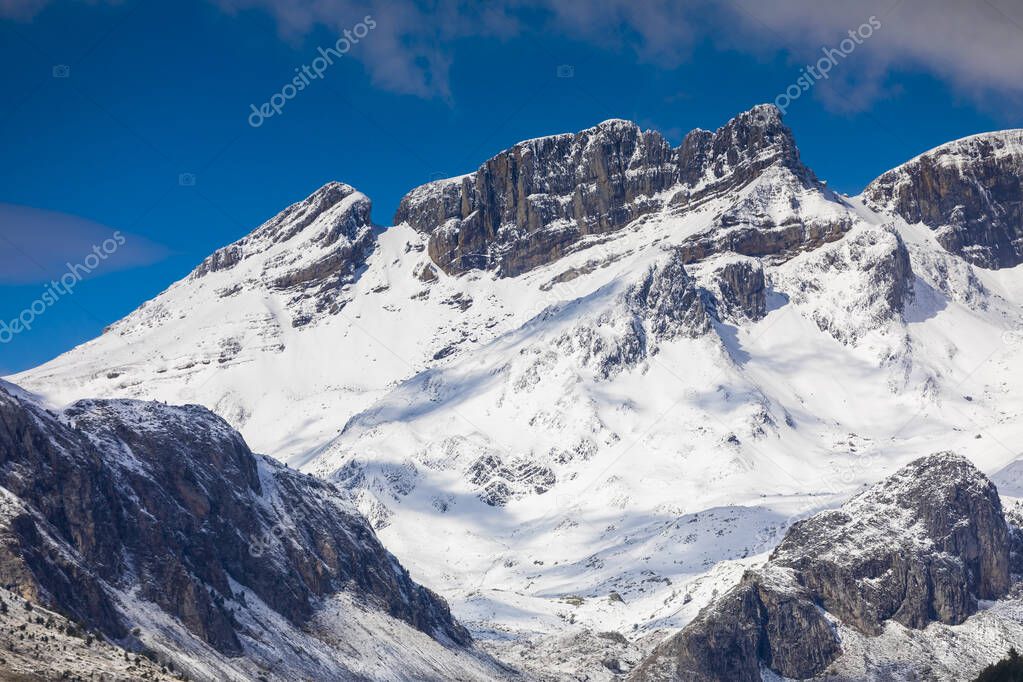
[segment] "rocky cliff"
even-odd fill
[[[867,186],[863,195],[865,200],[877,209],[896,213],[911,223],[922,222],[935,230],[938,241],[948,250],[981,267],[990,268],[1012,267],[1023,263],[1023,130],[1010,130],[969,137],[942,145],[882,175]]]
[[[401,621],[444,644],[460,647],[469,643],[469,634],[453,619],[444,600],[417,584],[381,545],[372,530],[334,486],[252,454],[240,436],[222,420],[199,406],[170,407],[159,403],[118,400],[77,402],[57,417],[0,386],[0,487],[5,502],[0,532],[0,580],[24,598],[44,604],[117,641],[135,642],[137,614],[126,603],[154,606],[196,638],[227,658],[252,654],[247,643],[271,635],[254,630],[247,612],[257,605],[299,630],[310,624],[324,600],[341,593],[360,601],[362,608]]]
[[[760,320],[765,316],[767,285],[763,265],[758,259],[740,256],[726,256],[714,268],[709,286],[709,291],[716,316],[721,320],[730,320],[738,322]]]
[[[402,199],[394,221],[430,234],[429,255],[444,271],[454,274],[476,269],[493,270],[501,276],[514,276],[564,256],[584,237],[618,231],[639,217],[659,211],[687,212],[711,199],[749,185],[769,168],[785,169],[785,181],[801,187],[821,189],[812,172],[802,165],[792,134],[782,123],[778,109],[763,104],[736,117],[714,133],[695,129],[678,148],[672,148],[659,133],[641,130],[635,123],[615,119],[578,133],[544,137],[522,142],[490,159],[473,174],[431,183],[415,189]],[[819,226],[784,225],[788,229],[762,239],[751,233],[717,240],[709,238],[693,246],[691,258],[730,248],[752,256],[796,248],[806,240],[831,240],[849,225],[830,221]],[[740,210],[722,218],[722,226],[731,227],[743,222],[746,212]]]
[[[918,459],[834,511],[823,512],[793,525],[763,567],[747,571],[739,584],[703,610],[688,627],[662,644],[636,669],[633,680],[760,681],[762,665],[785,677],[806,679],[822,673],[843,652],[836,622],[868,636],[878,635],[889,620],[919,630],[931,623],[960,624],[977,611],[979,601],[1004,597],[1010,586],[1010,535],[996,487],[967,460],[949,452]]]

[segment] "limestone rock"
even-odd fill
[[[960,255],[974,265],[987,268],[1013,267],[1023,262],[1023,130],[1009,130],[972,136],[942,145],[882,175],[867,186],[863,194],[865,200],[875,208],[895,212],[911,224],[921,222],[935,230],[938,241],[950,252]]]
[[[291,295],[290,304],[307,322],[319,313],[337,311],[342,288],[353,281],[375,246],[377,234],[371,223],[371,200],[350,186],[339,182],[330,182],[302,201],[295,203],[240,240],[216,251],[204,260],[188,277],[194,282],[218,273],[231,272],[227,279],[233,287],[264,287]]]
[[[725,257],[722,263],[714,269],[712,276],[711,292],[718,317],[725,319],[757,321],[766,316],[766,297],[767,287],[762,263],[758,259],[743,257]]]
[[[65,411],[62,419],[0,388],[0,493],[13,499],[0,523],[0,575],[21,593],[114,638],[123,638],[136,623],[120,606],[126,596],[154,605],[202,641],[228,657],[244,654],[236,612],[246,606],[235,599],[238,587],[244,588],[297,628],[312,617],[320,599],[343,591],[357,596],[372,608],[401,620],[443,642],[467,645],[470,636],[451,616],[444,601],[416,583],[379,542],[367,523],[333,485],[292,471],[270,459],[253,455],[237,432],[205,408],[125,400],[89,400],[76,403]]]
[[[643,215],[665,210],[677,213],[694,209],[709,200],[750,184],[769,168],[785,168],[793,184],[820,189],[817,179],[801,162],[791,133],[782,123],[779,111],[771,105],[762,105],[740,115],[714,133],[697,129],[688,135],[680,147],[674,150],[658,132],[643,131],[634,123],[615,119],[578,133],[544,137],[522,142],[490,159],[473,174],[430,183],[413,190],[402,199],[394,220],[429,234],[429,255],[446,273],[457,274],[476,269],[496,271],[499,276],[515,276],[568,254],[584,236],[616,232]],[[787,225],[788,231],[741,251],[770,252],[796,247],[804,236],[819,240],[821,228],[833,240],[849,225],[830,225],[826,228]]]

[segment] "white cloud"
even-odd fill
[[[822,48],[834,46],[873,14],[884,26],[814,93],[833,109],[862,109],[884,94],[893,71],[924,71],[946,82],[958,92],[981,102],[993,98],[1018,100],[1023,92],[1023,7],[1018,0],[862,0],[856,3],[809,0],[728,0],[724,2],[661,0],[500,0],[484,3],[461,0],[210,0],[227,12],[258,10],[272,14],[285,37],[302,36],[318,25],[339,33],[372,14],[378,26],[350,55],[364,63],[375,85],[386,90],[425,97],[450,95],[449,74],[457,42],[467,37],[503,39],[526,34],[560,35],[616,50],[631,50],[639,60],[672,68],[686,61],[695,42],[706,38],[721,47],[757,55],[787,53],[796,68],[818,57]],[[49,0],[0,0],[0,16],[25,18],[38,11]]]
[[[43,7],[49,3],[49,0],[0,0],[0,18],[20,20],[28,20],[35,16]]]
[[[834,46],[873,15],[882,25],[832,76],[836,77],[818,92],[832,108],[864,108],[885,92],[886,81],[893,71],[924,71],[944,81],[963,94],[980,101],[999,94],[1018,98],[1023,92],[1020,70],[1023,65],[1023,8],[1020,3],[1003,0],[865,0],[855,3],[808,3],[796,0],[734,0],[732,7],[737,29],[731,36],[731,45],[758,50],[786,50],[800,66],[820,56],[822,48]]]
[[[796,0],[733,0],[719,4],[701,0],[683,3],[672,0],[610,0],[599,4],[583,0],[507,0],[480,5],[456,0],[439,0],[428,4],[408,0],[217,0],[224,8],[261,7],[276,16],[284,31],[306,31],[316,24],[338,29],[368,12],[378,17],[378,29],[355,56],[365,62],[376,83],[386,89],[425,96],[447,94],[453,42],[468,36],[506,38],[527,32],[558,33],[616,50],[630,49],[643,61],[672,68],[685,61],[697,39],[708,38],[719,46],[749,53],[787,52],[797,67],[819,57],[821,48],[834,46],[873,15],[883,26],[817,93],[830,108],[862,109],[886,92],[886,83],[892,71],[925,71],[945,81],[961,93],[979,100],[995,95],[1019,96],[1023,91],[1020,69],[1023,64],[1023,6],[1008,0],[865,0],[855,3]],[[528,24],[520,19],[528,13],[534,20]]]

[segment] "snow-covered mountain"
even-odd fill
[[[370,224],[368,199],[346,185],[331,183],[206,260],[197,270],[87,344],[12,380],[60,405],[92,395],[203,404],[233,424],[255,448],[348,488],[384,543],[420,581],[448,599],[456,616],[499,656],[553,676],[584,670],[595,679],[621,675],[666,632],[679,628],[769,551],[792,522],[839,502],[923,453],[954,449],[991,474],[1016,460],[1023,406],[1023,273],[1014,255],[1020,228],[1020,131],[994,133],[946,145],[881,176],[858,198],[835,194],[801,163],[795,141],[774,107],[764,105],[739,115],[716,132],[693,131],[678,148],[626,121],[610,120],[583,132],[525,141],[487,161],[475,173],[414,188],[402,201],[393,226],[378,230]]]

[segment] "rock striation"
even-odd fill
[[[943,247],[977,266],[998,269],[1023,264],[1023,130],[1008,130],[972,136],[942,145],[882,175],[868,185],[863,194],[864,199],[876,209],[896,213],[910,223],[923,223],[930,227]]]
[[[683,631],[660,644],[637,669],[631,679],[754,682],[761,680],[761,665],[785,677],[805,679],[822,673],[843,651],[835,621],[866,635],[878,635],[888,620],[919,630],[934,622],[959,625],[978,610],[978,601],[1004,597],[1010,586],[1010,533],[995,486],[967,460],[952,453],[938,453],[915,461],[848,502],[840,509],[824,512],[794,524],[764,566],[746,572],[740,583],[708,606]]]
[[[796,185],[821,189],[813,173],[801,163],[791,131],[782,124],[780,112],[772,105],[760,105],[732,119],[716,132],[695,130],[675,149],[657,132],[643,131],[633,122],[614,119],[578,133],[544,137],[522,142],[487,161],[473,174],[430,183],[413,190],[401,200],[394,224],[406,223],[430,236],[428,248],[431,259],[449,275],[475,270],[491,270],[503,277],[514,276],[563,257],[586,236],[616,232],[640,217],[659,211],[684,212],[750,184],[769,168],[784,168]],[[693,248],[693,252],[730,248],[750,256],[797,247],[804,237],[833,240],[849,227],[842,222],[808,229],[797,225],[759,242],[751,236],[729,239],[730,245],[707,242]]]
[[[737,321],[756,321],[762,319],[766,314],[767,285],[763,265],[758,259],[739,256],[727,256],[714,268],[711,278],[710,290],[716,315],[719,320],[726,319]]]

